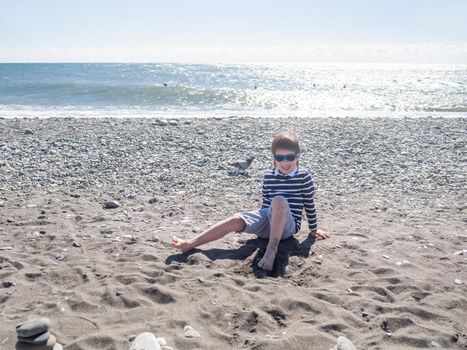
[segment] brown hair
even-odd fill
[[[274,138],[272,142],[271,149],[273,155],[279,150],[291,150],[297,153],[301,153],[300,143],[298,137],[295,132],[290,130],[286,130],[277,134]],[[273,166],[276,166],[274,159],[273,161]],[[297,159],[297,166],[299,165],[299,161]]]

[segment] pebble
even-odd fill
[[[120,295],[124,294],[124,292],[120,290],[117,290],[116,292],[116,296],[120,296]]]
[[[120,203],[116,201],[106,201],[108,202],[104,202],[103,207],[105,209],[114,209],[120,207]]]
[[[344,336],[339,336],[337,339],[337,345],[336,343],[337,349],[338,350],[356,350],[356,348],[350,340]]]
[[[464,283],[459,279],[455,279],[454,282],[455,284],[460,285]]]
[[[438,343],[436,341],[432,341],[431,343],[431,347],[436,348],[442,348],[442,346]]]
[[[29,135],[33,135],[34,134],[32,130],[30,129],[25,129],[24,132],[24,134]]]
[[[153,236],[153,242],[159,242],[161,239],[159,235],[155,234]]]
[[[467,255],[467,249],[462,249],[464,250],[459,250],[453,253],[453,255],[458,256],[463,255]]]
[[[79,242],[75,241],[73,241],[73,246],[76,247],[81,247],[81,244]]]
[[[6,281],[2,283],[3,287],[5,288],[9,288],[17,285],[14,282]]]
[[[50,324],[50,320],[47,318],[39,318],[37,319],[32,319],[22,323],[16,326],[16,332],[18,336],[23,337],[28,337],[36,335],[44,332],[48,330],[49,330]]]
[[[158,202],[159,202],[159,198],[157,197],[153,197],[149,199],[148,199],[147,203],[150,204],[154,204]]]
[[[167,126],[168,124],[168,122],[162,119],[155,119],[153,123],[153,125],[163,126]]]
[[[45,331],[45,332],[28,337],[22,337],[18,336],[18,341],[27,343],[40,345],[41,344],[49,344],[49,340],[51,342],[50,346],[54,345],[56,341],[55,337],[48,332],[50,331]]]
[[[355,346],[353,344],[347,337],[343,336],[339,336],[337,339],[336,344],[331,350],[357,350]]]
[[[4,246],[6,247],[0,247],[0,250],[13,250],[13,247],[9,246]]]
[[[55,256],[56,260],[62,261],[64,258],[64,256],[60,254],[58,254]]]
[[[382,255],[382,257],[386,259],[390,259],[391,258],[387,255]]]
[[[197,338],[201,336],[199,332],[197,331],[192,327],[187,325],[187,326],[184,327],[184,336],[187,338]]]
[[[144,332],[144,333],[139,334],[130,345],[129,350],[161,350],[161,346],[154,334],[148,332]]]

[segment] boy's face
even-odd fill
[[[291,161],[284,159],[284,160],[279,162],[279,161],[274,160],[275,167],[281,172],[281,173],[286,174],[292,171],[297,165],[297,161],[298,161],[300,157],[300,153],[295,153],[295,151],[291,150],[286,150],[280,149],[276,151],[275,155],[284,155],[296,154],[297,155],[295,159]]]

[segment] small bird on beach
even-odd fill
[[[231,162],[227,164],[235,167],[240,170],[245,170],[249,168],[255,158],[254,156],[247,158],[246,161],[241,161]]]

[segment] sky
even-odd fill
[[[204,0],[0,0],[0,62],[199,62],[203,63],[268,62],[410,62],[435,63],[467,63],[467,0],[461,0]]]

